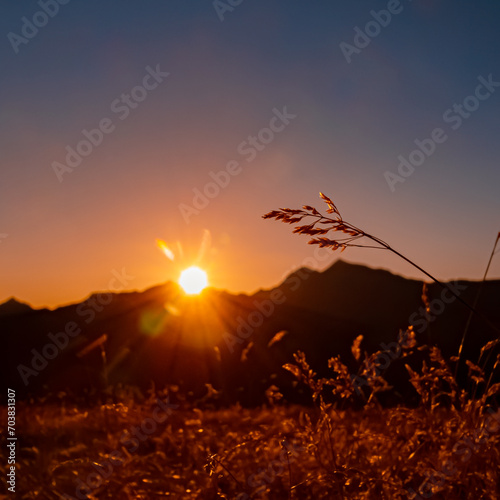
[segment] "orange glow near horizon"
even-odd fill
[[[64,16],[67,29],[57,32],[48,24],[32,42],[20,37],[7,51],[10,76],[0,81],[6,99],[2,110],[2,181],[0,187],[0,305],[13,297],[36,308],[54,308],[80,303],[94,293],[144,291],[168,282],[178,283],[180,272],[192,265],[207,271],[211,288],[234,294],[251,294],[278,286],[291,272],[303,266],[323,271],[339,258],[417,280],[427,279],[420,271],[391,252],[354,247],[344,252],[318,252],[305,235],[293,234],[291,227],[261,217],[281,207],[313,206],[325,213],[326,206],[317,193],[325,191],[348,221],[383,240],[442,281],[481,280],[500,224],[500,210],[497,127],[500,92],[492,92],[500,75],[487,76],[497,62],[491,49],[500,36],[495,22],[499,2],[485,2],[466,37],[439,29],[449,16],[443,2],[405,2],[412,11],[397,18],[401,30],[388,29],[377,49],[351,54],[335,45],[332,57],[331,42],[353,36],[351,25],[368,17],[366,2],[346,2],[343,10],[333,2],[319,2],[315,11],[307,10],[305,2],[272,2],[266,14],[274,25],[264,39],[249,36],[249,28],[263,13],[257,2],[247,2],[245,24],[236,29],[243,16],[221,8],[228,27],[222,30],[213,8],[195,9],[187,2],[150,2],[151,9],[130,1],[126,9],[115,9],[109,1],[88,12],[89,32],[100,33],[95,37],[81,36],[81,10],[69,8]],[[469,119],[453,108],[478,90],[489,94]],[[26,2],[10,2],[5,14],[8,23],[16,27],[23,16],[34,17]],[[415,43],[414,30],[432,24],[410,56],[398,47]],[[452,12],[466,23],[472,13],[472,2],[464,2]],[[494,255],[487,279],[500,279],[500,255]],[[428,139],[435,128],[443,131],[443,144]],[[85,61],[86,71],[74,75],[75,61]],[[51,57],[57,35],[58,58]],[[406,179],[399,171],[411,169]],[[102,14],[110,23],[102,27]],[[429,50],[440,55],[429,59]],[[418,82],[413,80],[418,64]]]

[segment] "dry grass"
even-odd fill
[[[19,404],[17,413],[20,442],[18,472],[18,498],[98,498],[261,499],[374,499],[424,498],[447,499],[500,499],[500,412],[494,412],[488,402],[500,389],[500,384],[491,385],[481,398],[471,399],[457,387],[449,367],[437,348],[428,349],[428,358],[419,372],[407,367],[411,381],[422,399],[419,408],[382,408],[376,396],[388,387],[380,374],[373,376],[373,365],[378,353],[361,358],[359,337],[353,346],[353,353],[360,361],[360,375],[369,382],[359,392],[353,378],[338,357],[330,360],[331,378],[319,378],[309,366],[304,355],[299,352],[285,368],[310,389],[315,408],[291,407],[280,404],[254,409],[232,408],[213,410],[190,408],[175,392],[156,394],[139,403],[124,397],[123,402],[84,409],[52,404]],[[158,399],[180,403],[134,450],[127,439],[154,414]],[[473,382],[486,387],[487,379],[479,367],[470,363],[470,375]],[[363,410],[343,409],[346,402],[363,401]],[[403,357],[418,348],[409,338]],[[77,493],[77,486],[88,482],[87,496]],[[272,401],[280,398],[274,387],[267,394]]]
[[[414,332],[410,328],[397,339],[401,350],[398,356],[406,365],[409,379],[420,399],[419,407],[383,407],[378,398],[390,389],[379,364],[385,352],[362,355],[362,336],[353,342],[352,353],[358,364],[358,372],[352,375],[339,357],[329,359],[330,376],[320,378],[309,365],[303,352],[296,353],[294,362],[284,366],[296,379],[296,385],[310,389],[313,408],[287,406],[277,387],[271,386],[267,392],[269,406],[246,410],[238,406],[216,410],[194,408],[173,388],[138,399],[125,391],[110,404],[84,408],[71,404],[63,395],[59,403],[18,403],[16,432],[18,436],[17,498],[188,499],[388,499],[420,498],[492,500],[500,498],[500,413],[493,404],[500,390],[493,377],[500,364],[499,356],[490,374],[483,373],[484,367],[467,361],[473,397],[458,386],[450,366],[460,359],[445,360],[437,347],[417,346]],[[338,249],[359,245],[356,240],[365,237],[394,252],[386,243],[345,222],[331,200],[322,194],[332,218],[325,218],[313,207],[306,206],[301,210],[284,209],[268,213],[265,217],[296,223],[306,216],[316,218],[311,225],[297,227],[295,232],[313,235],[313,243]],[[489,358],[499,341],[492,341],[483,348],[480,359]],[[331,230],[340,232],[345,236],[335,241],[323,236]],[[7,462],[4,458],[0,465],[1,478],[5,484]],[[6,408],[0,408],[0,418],[6,422]],[[6,437],[2,435],[2,451],[6,450]],[[416,352],[421,361],[415,365]]]
[[[334,251],[338,250],[343,251],[349,247],[356,247],[380,249],[391,252],[410,264],[451,294],[473,314],[482,320],[483,324],[500,336],[500,329],[474,307],[467,302],[447,284],[440,281],[431,274],[381,239],[359,228],[345,220],[331,198],[320,192],[320,198],[327,204],[326,216],[313,207],[305,204],[301,209],[282,208],[265,213],[263,219],[272,219],[296,226],[292,232],[310,236],[309,244],[330,248]],[[461,360],[468,327],[468,323],[463,334],[458,352],[459,361]],[[484,282],[500,236],[499,232],[483,279]],[[325,236],[330,233],[336,233],[335,240]],[[303,220],[310,221],[309,224],[299,225]]]

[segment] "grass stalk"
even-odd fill
[[[447,284],[443,283],[420,266],[379,238],[364,231],[343,219],[339,211],[331,199],[320,192],[320,196],[329,208],[325,211],[333,216],[325,216],[312,206],[305,205],[300,209],[284,209],[274,210],[265,214],[262,218],[280,220],[285,223],[296,224],[307,218],[313,219],[312,223],[295,227],[292,232],[312,236],[308,244],[316,244],[322,247],[328,247],[335,251],[339,249],[343,251],[348,247],[376,248],[390,251],[414,267],[441,287],[451,292],[456,299],[470,311],[470,315],[476,315],[493,330],[500,334],[500,330],[488,319],[466,301]],[[458,353],[457,370],[460,363],[467,329],[461,339]],[[341,238],[333,239],[325,237],[330,232],[342,233]],[[377,246],[357,243],[362,238],[370,240]],[[488,271],[500,234],[500,232],[488,264]]]
[[[476,309],[481,293],[484,287],[491,263],[495,254],[499,239],[500,239],[500,232],[499,232],[496,239],[491,253],[485,270],[484,274],[477,291],[472,308]],[[461,343],[459,353],[460,354],[463,348],[463,344],[473,318],[472,310],[468,317]],[[478,363],[479,365],[480,360],[479,358]]]

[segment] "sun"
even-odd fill
[[[206,272],[196,266],[192,266],[184,270],[181,274],[179,280],[179,284],[185,292],[186,294],[191,295],[199,294],[202,290],[208,286],[208,280]]]

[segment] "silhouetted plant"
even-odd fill
[[[308,243],[322,247],[328,247],[335,251],[339,249],[343,251],[349,247],[356,247],[382,249],[390,251],[404,260],[420,271],[440,286],[448,290],[465,306],[473,313],[482,318],[491,328],[500,333],[499,329],[465,300],[449,286],[442,282],[411,260],[393,248],[388,243],[344,220],[336,206],[328,196],[320,192],[320,197],[328,206],[326,212],[329,216],[324,215],[314,207],[305,205],[300,209],[283,208],[266,213],[262,218],[267,219],[274,219],[291,224],[297,224],[308,218],[311,223],[303,225],[297,225],[292,232],[312,236]],[[462,354],[462,347],[465,340],[466,330],[462,338],[458,355],[458,363]],[[341,235],[334,239],[325,236],[329,233],[337,233]],[[364,243],[364,239],[376,244]]]
[[[496,239],[491,253],[488,262],[481,282],[478,289],[474,300],[473,307],[475,309],[477,305],[488,274],[491,263],[495,254],[498,243],[500,239],[500,232],[499,232]],[[464,331],[461,344],[459,350],[459,357],[460,357],[465,339],[473,317],[473,312],[471,311],[468,318]],[[484,365],[485,367],[491,355],[492,351],[491,349],[486,360]],[[481,357],[479,357],[478,364],[479,364]],[[483,355],[483,349],[480,354]]]

